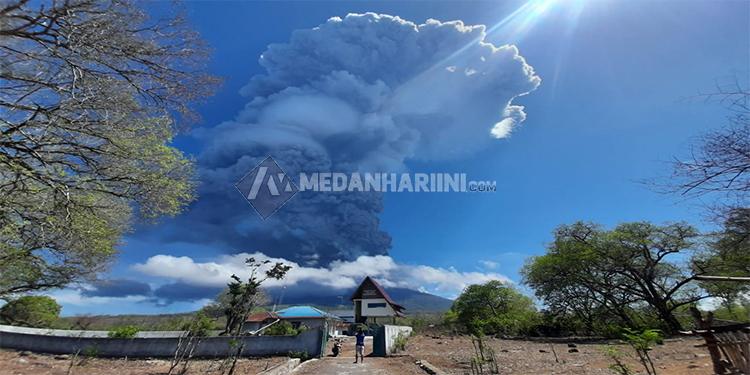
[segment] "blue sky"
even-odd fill
[[[347,287],[351,280],[375,273],[392,285],[419,288],[453,298],[464,283],[502,277],[518,283],[518,270],[527,256],[543,253],[551,231],[559,224],[588,219],[610,226],[623,221],[647,220],[654,222],[685,220],[705,229],[698,207],[653,193],[636,182],[665,172],[664,160],[687,151],[691,137],[722,124],[726,113],[720,106],[679,100],[710,89],[750,66],[750,3],[728,1],[569,1],[535,2],[513,17],[507,17],[527,3],[520,1],[467,2],[460,1],[364,2],[319,2],[193,1],[185,3],[193,22],[214,49],[212,72],[228,78],[221,92],[199,110],[204,119],[200,130],[176,140],[177,147],[208,161],[213,148],[222,148],[232,134],[214,129],[217,125],[247,115],[240,114],[252,98],[238,94],[255,76],[267,73],[257,61],[271,43],[289,43],[293,30],[313,29],[333,16],[371,12],[392,15],[419,25],[432,18],[443,22],[461,20],[466,25],[488,25],[484,41],[498,46],[514,45],[542,83],[527,95],[515,98],[511,104],[523,106],[526,118],[507,138],[479,140],[466,146],[462,156],[453,158],[405,158],[405,168],[412,173],[466,173],[469,179],[497,181],[497,193],[389,193],[384,197],[379,227],[393,239],[387,256],[368,249],[345,259],[325,252],[334,246],[315,239],[325,263],[315,263],[312,250],[294,259],[308,275],[293,277],[286,286],[319,277],[319,288]],[[266,257],[288,259],[296,252],[280,247],[289,245],[283,213],[272,223],[262,222],[236,191],[236,196],[201,207],[156,227],[140,228],[127,239],[112,275],[114,286],[89,286],[89,291],[71,290],[53,292],[64,307],[63,313],[162,313],[197,309],[222,284],[221,278],[244,258],[239,253],[263,253]],[[200,220],[226,226],[222,214],[227,207],[248,218],[227,228],[240,234],[247,244],[229,241],[200,224]],[[495,99],[467,86],[461,88],[467,97],[481,103]],[[202,165],[216,174],[215,158]],[[489,132],[494,122],[477,124]],[[263,127],[250,134],[262,138]],[[261,232],[268,234],[267,240],[252,235]],[[478,121],[470,115],[457,121]],[[257,91],[269,86],[255,85]]]

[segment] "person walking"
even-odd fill
[[[356,337],[355,354],[355,359],[354,363],[357,363],[357,359],[360,358],[360,363],[363,363],[364,357],[364,343],[365,335],[362,329],[360,328],[355,336]]]

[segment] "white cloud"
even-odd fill
[[[109,297],[89,296],[83,295],[81,289],[63,289],[50,292],[45,294],[55,299],[60,304],[64,306],[70,305],[81,306],[102,305],[106,305],[116,301],[119,302],[135,303],[144,301],[149,298],[145,296]]]
[[[492,280],[499,280],[506,283],[513,283],[506,276],[492,272],[460,272],[453,268],[439,268],[423,265],[411,265],[395,262],[391,257],[382,255],[374,256],[361,256],[353,261],[334,261],[327,267],[309,267],[280,258],[269,257],[261,253],[243,253],[234,255],[223,255],[217,261],[199,263],[188,257],[177,257],[169,255],[157,255],[150,258],[144,263],[134,265],[131,269],[142,274],[154,277],[161,277],[199,287],[224,287],[232,274],[245,278],[249,276],[249,270],[245,264],[245,259],[251,257],[257,260],[269,260],[273,262],[282,262],[293,267],[284,280],[268,280],[263,284],[268,287],[280,286],[295,287],[303,287],[307,282],[338,289],[350,289],[356,287],[366,275],[376,278],[384,287],[407,288],[420,291],[429,291],[442,295],[455,295],[468,285],[486,282]]]
[[[504,138],[508,136],[511,132],[516,122],[516,120],[512,118],[505,118],[499,122],[492,128],[491,133],[495,138]]]
[[[495,269],[499,267],[500,266],[499,263],[491,261],[485,260],[480,260],[480,262],[485,268],[490,269]]]

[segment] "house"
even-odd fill
[[[338,336],[346,336],[350,335],[349,332],[351,325],[350,323],[333,323],[328,326],[328,335],[333,337]]]
[[[242,329],[244,331],[255,331],[274,322],[280,318],[276,313],[272,312],[263,312],[261,313],[254,314],[247,317]]]
[[[368,275],[352,295],[350,299],[354,304],[354,318],[356,323],[378,323],[378,317],[382,323],[390,321],[395,324],[395,317],[405,317],[402,312],[406,308],[395,303],[381,286]]]
[[[250,315],[243,325],[243,331],[253,331],[272,323],[277,320],[289,322],[294,328],[298,328],[303,325],[308,328],[312,328],[322,326],[328,323],[330,331],[334,324],[343,323],[343,319],[310,306],[294,306],[274,312],[266,312]]]
[[[352,310],[334,310],[330,311],[331,314],[339,317],[343,319],[344,323],[355,323],[355,316],[353,308]]]

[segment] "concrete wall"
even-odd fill
[[[412,331],[412,327],[405,326],[385,325],[381,327],[380,334],[384,334],[384,341],[385,345],[384,352],[388,355],[393,354],[395,350],[395,341],[399,334],[402,333],[405,335],[409,335]]]
[[[175,332],[143,332],[143,337],[129,338],[109,338],[100,336],[102,331],[87,331],[71,331],[79,334],[64,336],[58,331],[49,336],[50,330],[4,326],[0,326],[0,348],[5,348],[57,354],[72,354],[78,352],[84,353],[89,350],[94,351],[97,355],[105,357],[173,357],[179,341],[179,335],[170,337]],[[295,336],[248,336],[238,337],[245,345],[242,356],[264,356],[285,355],[290,351],[307,351],[310,356],[320,356],[325,333],[318,328]],[[195,352],[195,357],[223,357],[228,353],[230,337],[210,337],[202,340]]]
[[[0,334],[7,332],[33,334],[51,336],[74,337],[108,337],[109,331],[77,330],[40,329],[14,326],[0,325]],[[179,337],[184,333],[181,331],[142,331],[137,333],[136,337]]]

